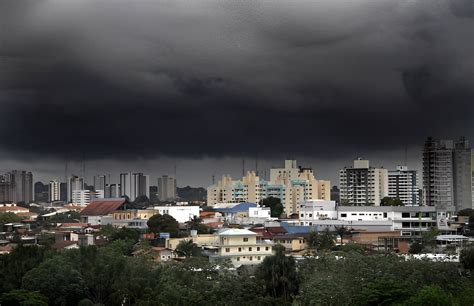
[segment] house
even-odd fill
[[[300,252],[306,250],[307,246],[307,239],[309,235],[310,234],[288,234],[286,235],[277,235],[273,236],[273,241],[275,244],[279,244],[285,247],[285,251],[291,253]]]
[[[153,208],[155,211],[155,213],[158,213],[162,215],[166,214],[171,216],[175,219],[180,223],[184,223],[189,221],[196,217],[200,217],[199,206],[156,206]]]
[[[54,249],[58,250],[77,249],[79,248],[79,245],[77,241],[74,241],[65,240],[61,241],[56,241],[51,247]]]
[[[19,206],[18,206],[15,204],[0,204],[0,213],[12,213],[16,214],[23,213],[29,213],[29,209]]]
[[[94,200],[80,212],[81,218],[81,222],[90,224],[91,225],[102,225],[102,218],[108,217],[112,219],[113,213],[120,210],[123,211],[135,208],[133,204],[129,203],[127,199],[123,198],[111,198],[107,199],[98,199]]]
[[[265,257],[273,255],[273,242],[267,241],[257,241],[257,233],[244,229],[236,229],[232,228],[223,230],[219,233],[216,234],[217,240],[216,250],[215,254],[209,256],[210,261],[230,260],[233,265],[237,267],[243,265],[253,265],[261,263]]]
[[[153,253],[153,255],[154,261],[159,262],[166,262],[171,260],[174,258],[175,258],[173,251],[171,249],[163,247],[152,247],[151,249]]]

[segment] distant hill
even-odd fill
[[[189,187],[191,186],[187,186],[182,188],[178,187],[177,188],[177,195],[180,201],[199,201],[206,200],[207,194],[207,193],[206,189],[201,187],[197,188]]]

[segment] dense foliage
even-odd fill
[[[270,209],[271,217],[276,217],[276,218],[280,217],[283,213],[284,212],[284,208],[281,202],[280,198],[273,197],[269,197],[260,201],[260,205],[265,207],[269,207]]]
[[[268,257],[255,269],[240,268],[234,271],[227,262],[212,264],[205,258],[193,255],[181,262],[161,264],[153,261],[147,256],[131,256],[130,250],[138,247],[133,232],[122,231],[110,233],[109,244],[102,247],[92,246],[74,250],[54,251],[44,247],[18,247],[10,254],[0,256],[0,303],[7,305],[203,305],[425,305],[472,305],[474,301],[474,287],[470,272],[472,257],[471,250],[463,254],[463,264],[410,260],[394,255],[374,253],[369,255],[361,246],[349,245],[337,247],[337,251],[327,250],[298,262],[284,255],[282,247],[275,247],[276,256]],[[189,254],[192,243],[179,250]],[[328,240],[324,235],[318,239]]]

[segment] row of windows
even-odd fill
[[[232,250],[229,248],[225,248],[225,252],[229,252]],[[242,252],[242,248],[240,246],[238,249],[238,252]],[[252,247],[248,247],[248,251],[252,251],[253,249]],[[260,247],[256,247],[256,251],[260,251],[261,249]],[[265,247],[265,251],[269,251],[269,247]]]
[[[257,256],[256,259],[258,261],[262,260],[261,259],[261,256]],[[253,256],[249,256],[249,261],[253,261]],[[239,261],[240,261],[240,257],[237,257],[236,260]],[[242,258],[246,258],[245,256]]]

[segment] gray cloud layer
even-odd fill
[[[85,151],[90,158],[136,159],[163,156],[190,158],[234,156],[272,156],[290,153],[317,158],[353,157],[353,151],[392,150],[420,144],[425,136],[474,136],[471,123],[474,82],[474,8],[471,0],[395,1],[131,1],[118,0],[24,1],[4,0],[0,5],[0,150],[5,156],[27,159],[45,155],[49,158],[78,157]]]

